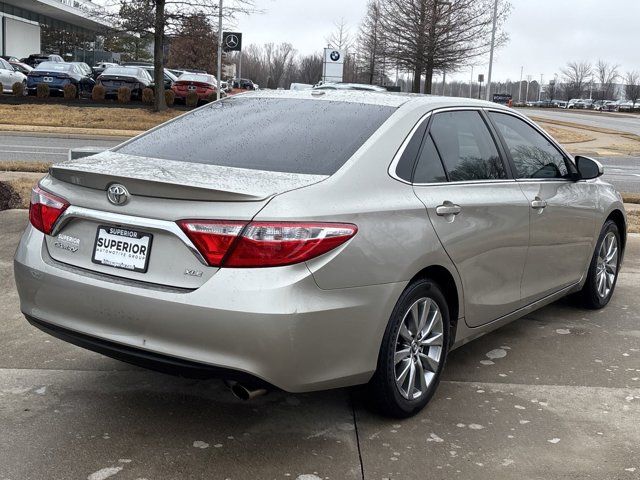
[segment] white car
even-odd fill
[[[0,90],[4,93],[12,93],[12,88],[13,84],[18,83],[22,83],[25,87],[26,92],[26,76],[20,72],[15,69],[9,62],[1,58],[0,59]]]

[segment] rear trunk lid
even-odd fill
[[[42,188],[66,199],[70,204],[53,236],[46,236],[47,251],[53,260],[84,270],[145,283],[188,289],[198,288],[216,273],[216,268],[207,266],[193,245],[175,222],[182,219],[212,219],[249,221],[278,193],[303,187],[324,180],[326,176],[252,170],[133,156],[109,151],[55,165],[50,169],[50,175],[41,181]],[[119,206],[108,200],[107,189],[117,183],[125,187],[129,199]]]

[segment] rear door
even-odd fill
[[[482,112],[471,109],[436,112],[433,116],[420,151],[413,178],[415,193],[426,206],[429,217],[442,244],[457,268],[463,285],[466,323],[471,326],[482,325],[518,309],[521,305],[520,285],[529,241],[529,205],[517,182],[511,178],[506,164]]]
[[[502,139],[513,166],[514,174],[529,202],[531,221],[530,245],[522,283],[523,297],[527,304],[579,281],[585,272],[593,251],[597,192],[593,182],[574,180],[575,167],[569,158],[543,134],[521,118],[506,112],[491,111],[488,115]]]

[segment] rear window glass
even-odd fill
[[[173,160],[259,170],[324,175],[331,175],[345,163],[356,151],[388,118],[395,111],[394,107],[348,102],[337,102],[322,100],[274,98],[243,98],[239,96],[212,103],[144,135],[117,149],[120,153]]]
[[[134,76],[140,76],[142,71],[142,70],[136,68],[116,67],[108,67],[103,73],[103,75],[111,75]]]
[[[68,71],[72,69],[73,65],[69,63],[48,62],[44,62],[39,64],[36,68],[36,70],[62,71]]]
[[[177,78],[180,81],[192,81],[197,82],[208,83],[212,84],[214,82],[214,78],[210,75],[198,74],[192,74],[186,73]]]

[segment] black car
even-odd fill
[[[132,98],[141,98],[143,89],[153,85],[152,79],[146,70],[141,67],[117,66],[108,68],[98,77],[97,82],[105,87],[106,91],[106,96],[116,96],[119,88],[126,87],[130,89],[132,94]]]
[[[255,90],[255,86],[251,79],[234,79],[233,83],[233,87],[235,88],[247,90]]]
[[[90,94],[96,83],[92,76],[87,74],[77,66],[71,63],[59,62],[42,62],[38,66],[27,75],[27,89],[29,94],[32,95],[36,93],[37,85],[42,83],[48,85],[52,93],[61,93],[67,84],[72,84],[76,86],[78,96],[85,94]]]
[[[32,54],[26,58],[22,60],[22,62],[34,68],[43,62],[64,63],[64,59],[60,56],[55,54]]]
[[[164,86],[165,90],[171,89],[173,85],[178,79],[178,77],[165,68],[164,71]],[[124,66],[131,67],[138,67],[146,70],[152,79],[154,78],[154,67],[152,64],[142,63],[137,63],[129,62],[121,64]]]

